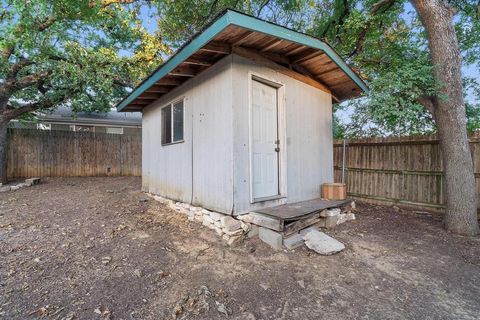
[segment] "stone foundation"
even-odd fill
[[[230,246],[236,245],[241,242],[247,237],[253,237],[258,236],[261,240],[277,250],[285,248],[292,250],[303,245],[305,233],[313,229],[322,228],[333,228],[339,224],[355,219],[355,214],[350,212],[356,208],[354,202],[342,208],[336,208],[324,210],[318,214],[315,222],[292,234],[286,234],[277,230],[277,225],[280,221],[271,217],[255,213],[248,213],[234,217],[185,203],[178,202],[155,195],[148,194],[154,199],[166,205],[170,208],[180,213],[185,214],[188,220],[200,223],[213,231]]]
[[[0,192],[15,191],[25,187],[29,187],[40,183],[40,178],[28,178],[30,179],[26,179],[25,182],[18,183],[10,185],[5,185],[5,186],[0,183]]]
[[[176,202],[156,195],[148,194],[154,199],[166,205],[170,208],[180,213],[185,214],[188,220],[199,223],[215,232],[221,239],[225,241],[228,245],[233,246],[242,242],[245,237],[252,237],[258,235],[258,227],[253,225],[250,223],[241,221],[231,216],[191,205],[186,203]]]

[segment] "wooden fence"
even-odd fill
[[[358,198],[372,202],[386,203],[418,207],[426,209],[443,210],[445,206],[445,185],[443,173],[443,163],[439,142],[435,136],[422,137],[378,138],[357,139],[346,141],[345,164],[345,180],[349,196]],[[480,136],[470,136],[470,145],[474,162],[477,193],[480,193]],[[334,145],[334,170],[336,182],[341,182],[342,172],[343,140],[335,140]]]
[[[87,132],[58,131],[56,130],[48,131],[28,129],[9,129],[8,170],[8,178],[40,177],[45,176],[53,177],[82,176],[141,176],[141,136],[91,133]]]

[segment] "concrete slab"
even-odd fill
[[[322,255],[331,255],[339,252],[345,249],[345,245],[337,240],[329,236],[324,233],[317,230],[310,230],[302,237],[305,241],[305,245],[312,250]]]

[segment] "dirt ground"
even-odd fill
[[[156,202],[140,192],[140,178],[86,178],[48,179],[40,185],[0,194],[0,319],[173,319],[175,314],[178,319],[472,319],[480,319],[480,238],[468,238],[450,234],[442,229],[439,217],[402,210],[359,204],[356,212],[357,220],[346,223],[327,233],[346,244],[347,250],[334,256],[320,256],[304,248],[293,251],[274,251],[257,239],[249,239],[237,247],[229,248],[211,231]]]

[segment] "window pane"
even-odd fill
[[[183,132],[184,126],[183,122],[184,118],[183,111],[183,101],[180,101],[174,105],[173,113],[174,129],[174,136],[173,141],[179,141],[183,140]]]
[[[106,129],[106,133],[111,134],[123,134],[123,128],[121,127],[107,127]]]
[[[168,107],[164,107],[162,110],[162,143],[167,144],[165,143],[170,143],[172,142],[171,131],[171,127],[172,123],[171,118],[171,108],[169,105]]]

